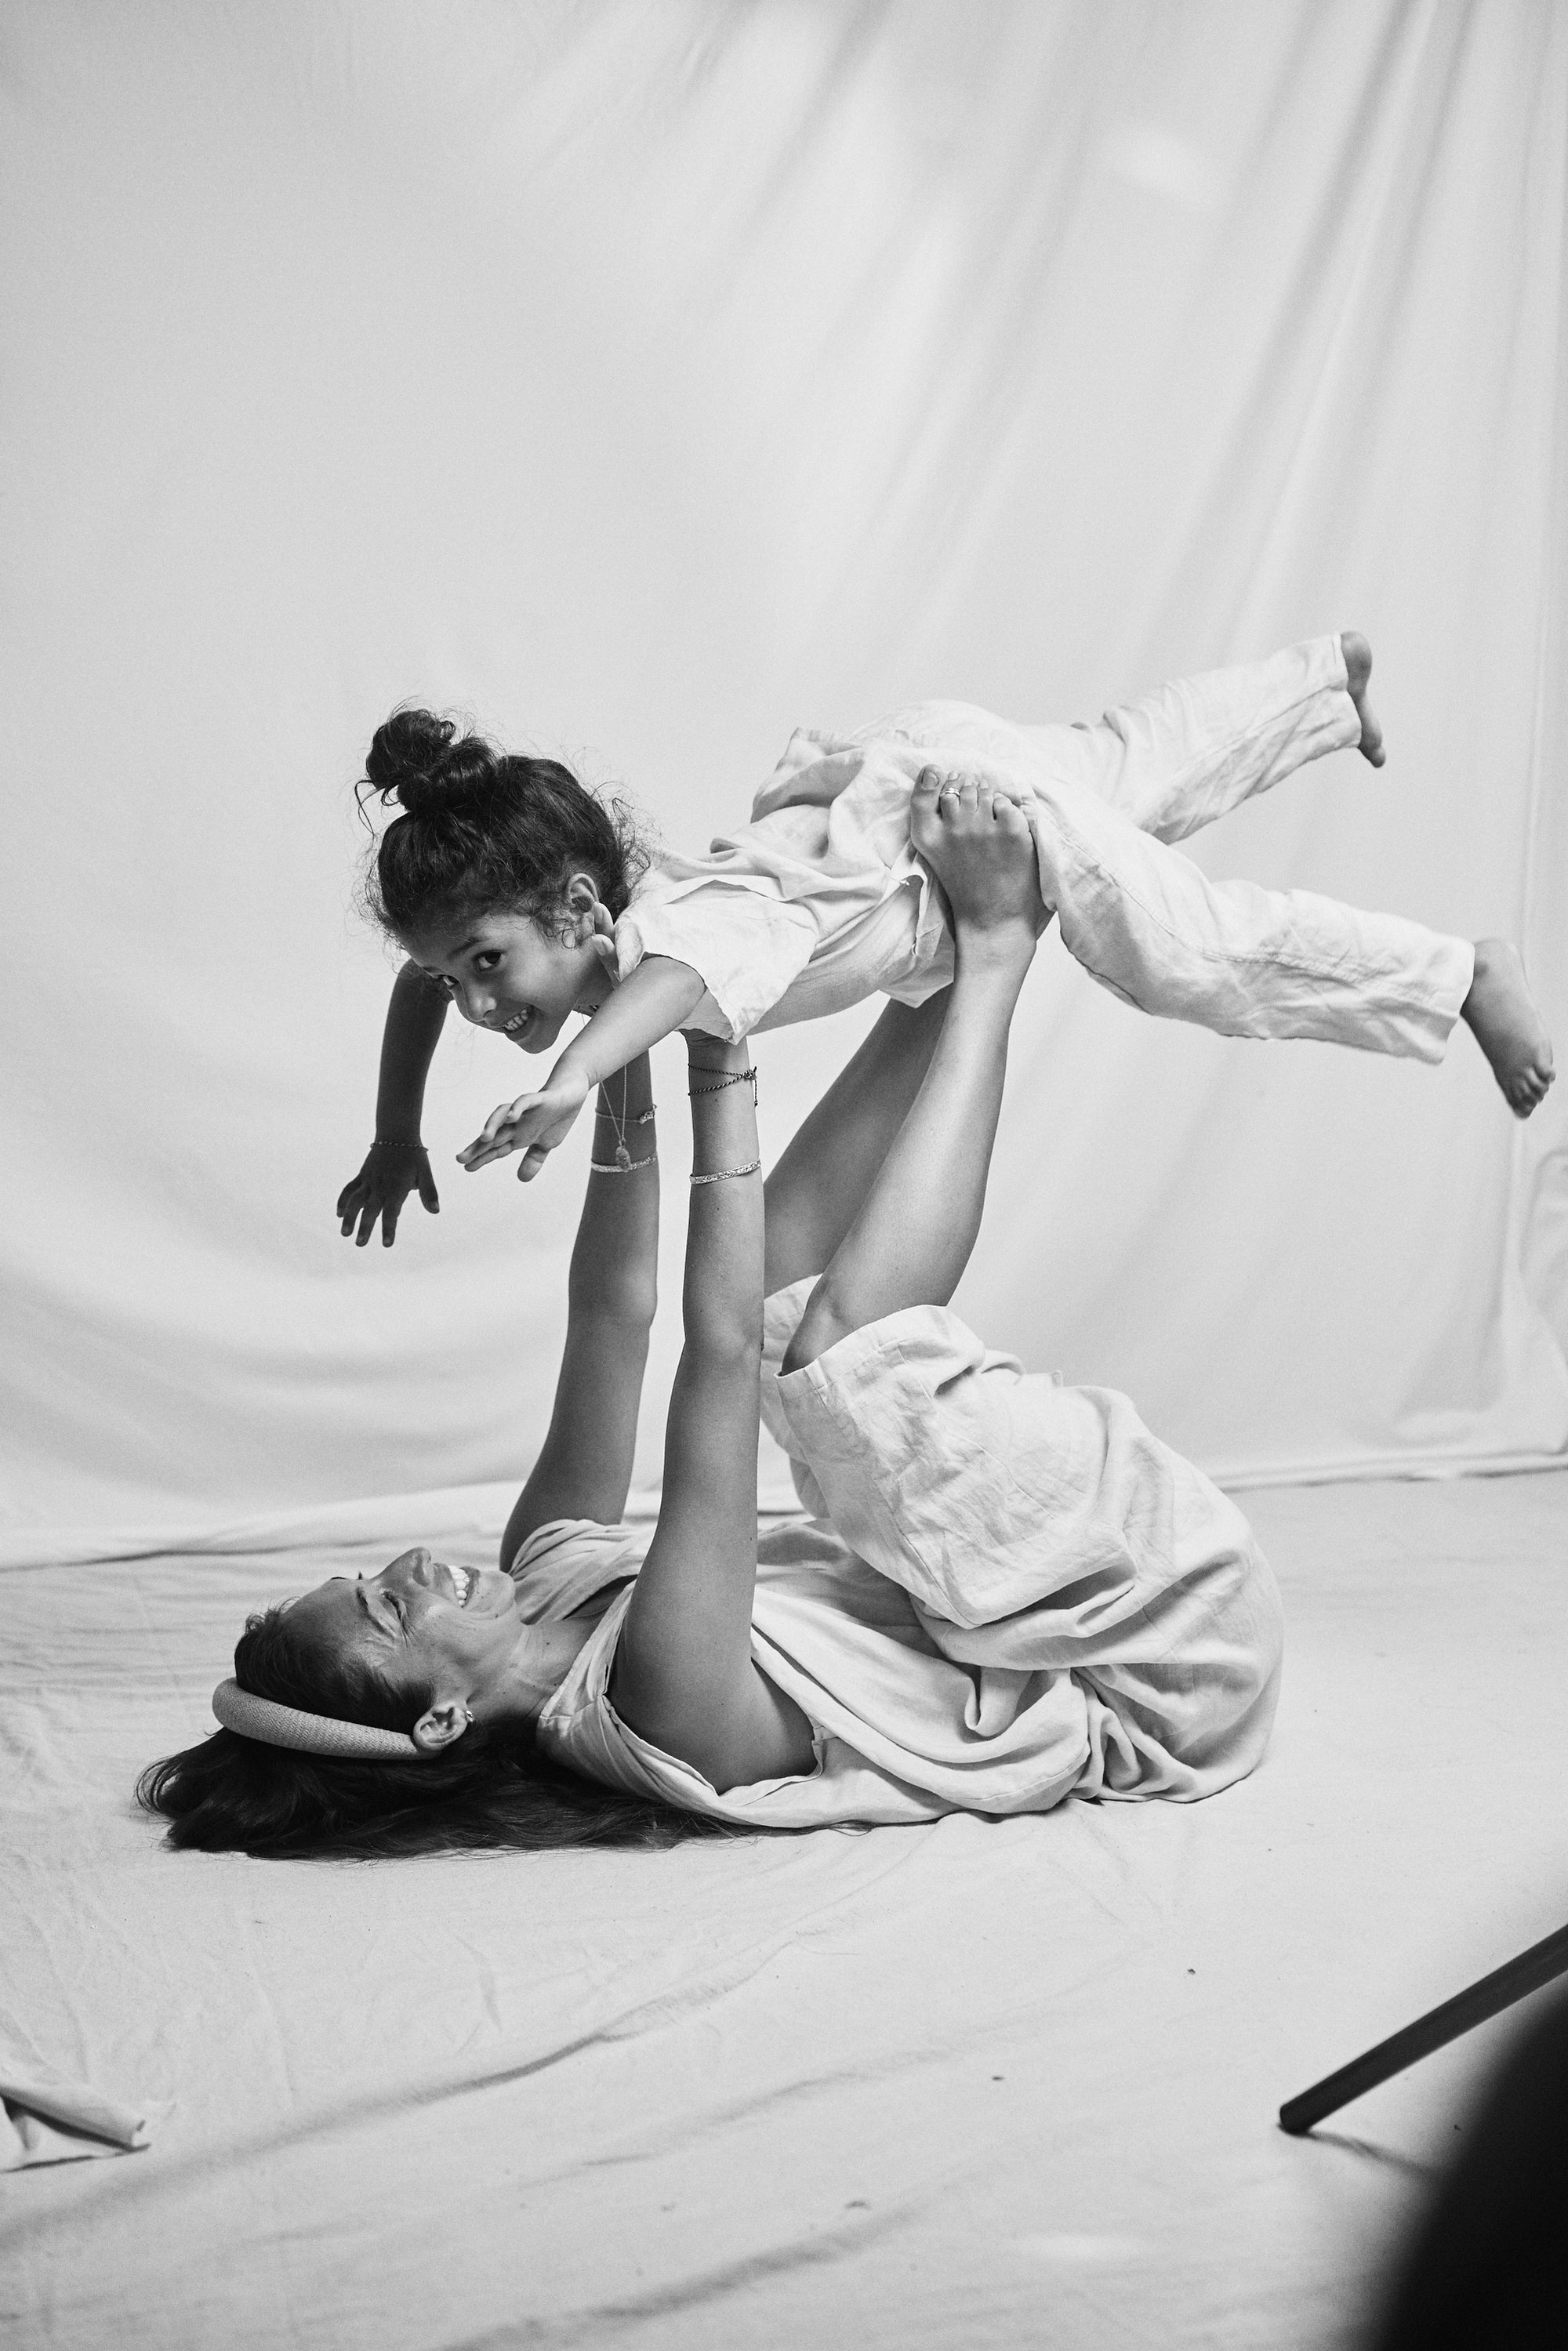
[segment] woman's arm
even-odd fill
[[[661,1515],[620,1639],[611,1686],[612,1701],[631,1729],[695,1766],[719,1789],[810,1768],[813,1739],[806,1717],[757,1669],[751,1658],[751,1617],[756,1570],[757,1511],[756,1473],[762,1322],[763,1203],[753,1089],[745,1049],[697,1035],[688,1037],[694,1128],[694,1168],[684,1292],[685,1343],[669,1411]]]
[[[508,1521],[500,1553],[504,1568],[534,1529],[558,1517],[584,1517],[613,1525],[622,1516],[630,1482],[649,1332],[655,1310],[659,1194],[650,1066],[645,1053],[600,1087],[591,1159],[601,1166],[613,1166],[622,1129],[632,1168],[624,1175],[591,1172],[569,1274],[569,1324],[551,1421],[542,1449]]]

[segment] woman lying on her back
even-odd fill
[[[651,1539],[621,1526],[654,1290],[657,1198],[646,1057],[601,1091],[595,1160],[572,1264],[569,1331],[549,1435],[503,1537],[500,1569],[465,1571],[414,1549],[370,1579],[336,1578],[250,1622],[214,1705],[225,1729],[143,1775],[142,1802],[170,1819],[174,1844],[264,1854],[371,1855],[477,1846],[659,1842],[703,1829],[918,1821],[959,1809],[995,1815],[1049,1809],[1067,1795],[1203,1797],[1251,1770],[1264,1749],[1277,1691],[1281,1616],[1272,1580],[1238,1510],[1107,1390],[1065,1388],[988,1352],[946,1308],[977,1235],[1003,1084],[1009,1023],[1043,918],[1028,820],[982,787],[928,778],[915,793],[914,839],[946,886],[957,934],[955,985],[915,1009],[894,1004],[787,1150],[763,1198],[747,1049],[690,1036],[695,1165],[685,1288],[685,1343],[669,1415],[662,1510]],[[758,1539],[755,1477],[758,1405],[790,1455],[807,1519]]]

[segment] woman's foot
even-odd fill
[[[1041,897],[1032,831],[1028,817],[1009,789],[990,784],[982,769],[946,773],[930,767],[920,772],[912,799],[911,841],[936,874],[947,896],[956,934],[1005,939],[1011,933],[1027,941],[1029,953],[1051,917]]]
[[[1554,1078],[1552,1046],[1529,987],[1521,957],[1514,946],[1499,938],[1476,942],[1473,982],[1460,1012],[1472,1029],[1511,1108],[1520,1118],[1528,1117],[1543,1099]]]
[[[1372,664],[1372,653],[1368,640],[1354,631],[1341,633],[1340,645],[1347,674],[1346,687],[1360,717],[1362,729],[1358,748],[1373,767],[1382,767],[1385,758],[1381,727],[1365,697]]]

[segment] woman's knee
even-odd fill
[[[835,1303],[829,1276],[825,1274],[817,1281],[780,1364],[780,1376],[787,1376],[816,1360],[854,1327],[841,1313]]]

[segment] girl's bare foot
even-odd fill
[[[939,878],[951,906],[956,932],[1000,934],[1018,929],[1027,936],[1030,953],[1050,916],[1041,898],[1032,831],[1027,814],[1009,792],[991,785],[981,771],[945,772],[927,767],[917,778],[911,807],[911,841]]]
[[[1385,758],[1382,729],[1365,697],[1372,664],[1372,653],[1368,640],[1354,631],[1341,633],[1340,645],[1347,674],[1346,689],[1354,704],[1363,726],[1359,745],[1362,754],[1375,767],[1382,767]]]
[[[1533,999],[1518,951],[1505,940],[1487,939],[1476,943],[1474,977],[1461,1011],[1487,1058],[1501,1089],[1517,1116],[1525,1118],[1542,1102],[1554,1078],[1552,1046]]]

